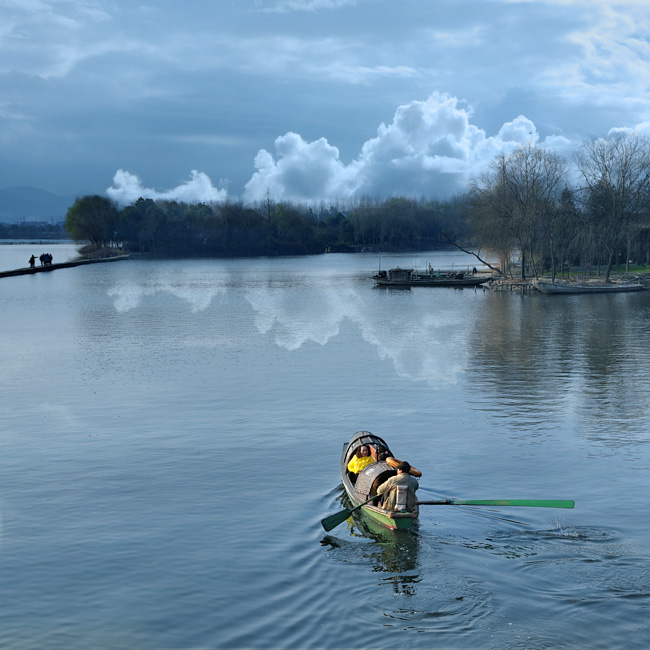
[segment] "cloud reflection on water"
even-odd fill
[[[391,360],[399,377],[417,381],[427,381],[432,387],[442,383],[456,383],[467,364],[467,353],[459,354],[459,350],[467,350],[468,326],[460,317],[452,318],[446,313],[443,318],[429,310],[383,312],[368,295],[349,288],[344,289],[322,288],[317,292],[304,292],[303,298],[296,301],[295,290],[282,289],[247,291],[245,295],[255,313],[255,324],[261,335],[273,334],[275,344],[292,352],[310,341],[324,345],[340,333],[341,325],[346,319],[357,327],[364,340],[376,350],[380,360]]]
[[[381,360],[390,360],[399,378],[428,383],[433,387],[443,384],[456,384],[468,363],[469,322],[465,314],[450,309],[443,312],[421,308],[421,303],[411,299],[401,300],[397,295],[398,309],[393,306],[387,311],[385,301],[377,301],[376,293],[360,292],[349,285],[331,286],[323,277],[316,283],[311,278],[275,286],[244,281],[242,295],[253,310],[253,324],[261,336],[268,336],[281,348],[293,353],[310,342],[324,346],[340,334],[342,324],[347,321],[356,327],[364,340],[374,349]],[[146,299],[161,294],[173,295],[188,304],[192,314],[203,312],[212,306],[214,298],[236,292],[227,276],[218,283],[211,281],[196,283],[194,274],[186,277],[156,277],[140,283],[128,281],[116,285],[107,290],[119,315],[141,307]],[[222,320],[230,318],[230,310],[219,306],[217,318]],[[225,326],[235,335],[241,325]]]
[[[203,312],[209,307],[216,296],[223,295],[226,291],[226,287],[212,286],[208,289],[201,285],[195,286],[179,283],[174,284],[166,283],[147,287],[133,282],[126,282],[115,286],[108,290],[108,294],[113,300],[114,307],[118,313],[124,313],[141,306],[143,299],[150,296],[168,293],[188,303],[192,313]]]

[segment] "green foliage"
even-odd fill
[[[235,200],[215,205],[178,203],[173,201],[157,201],[142,198],[119,211],[106,199],[95,195],[77,199],[68,212],[65,229],[76,239],[88,239],[96,246],[106,245],[113,238],[124,250],[149,253],[162,256],[237,256],[314,254],[326,251],[352,251],[367,248],[386,250],[434,248],[439,245],[439,236],[444,224],[456,218],[460,204],[458,200],[450,202],[428,201],[397,197],[382,201],[368,200],[342,208],[335,206],[316,208],[288,202],[274,203],[269,199],[262,205],[246,205]]]
[[[107,245],[114,240],[114,235],[118,220],[118,212],[114,204],[107,198],[97,195],[78,197],[72,207],[68,210],[65,222],[65,229],[75,241],[89,240],[94,247],[99,248]]]

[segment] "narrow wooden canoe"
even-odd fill
[[[367,445],[373,447],[375,451],[385,449],[392,458],[393,455],[388,445],[382,438],[367,431],[358,431],[343,447],[341,459],[341,473],[343,486],[352,504],[356,506],[371,498],[376,492],[378,487],[398,471],[386,461],[377,461],[367,466],[357,476],[356,481],[351,473],[347,471],[347,466],[350,460],[360,446]],[[408,529],[417,518],[420,512],[416,505],[414,512],[395,512],[383,509],[372,501],[360,509],[363,515],[380,524],[390,529]],[[417,469],[414,473],[420,474]]]
[[[614,283],[610,284],[594,283],[549,282],[538,280],[534,280],[532,283],[535,288],[541,292],[547,294],[607,293],[611,293],[640,291],[645,288],[642,284],[636,283]]]

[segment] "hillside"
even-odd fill
[[[18,223],[22,221],[52,221],[59,222],[65,219],[68,208],[74,203],[75,197],[56,195],[40,188],[23,186],[25,187],[13,187],[5,189],[0,189],[0,222],[9,223]]]

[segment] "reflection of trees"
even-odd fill
[[[482,330],[484,335],[472,340],[468,370],[486,390],[478,398],[478,408],[498,412],[522,425],[547,421],[554,411],[575,409],[597,428],[615,423],[617,428],[634,425],[635,419],[648,409],[650,397],[635,380],[635,376],[644,376],[650,357],[650,352],[643,342],[648,330],[646,324],[648,299],[646,295],[543,296],[535,294],[526,296],[493,294],[484,304]]]

